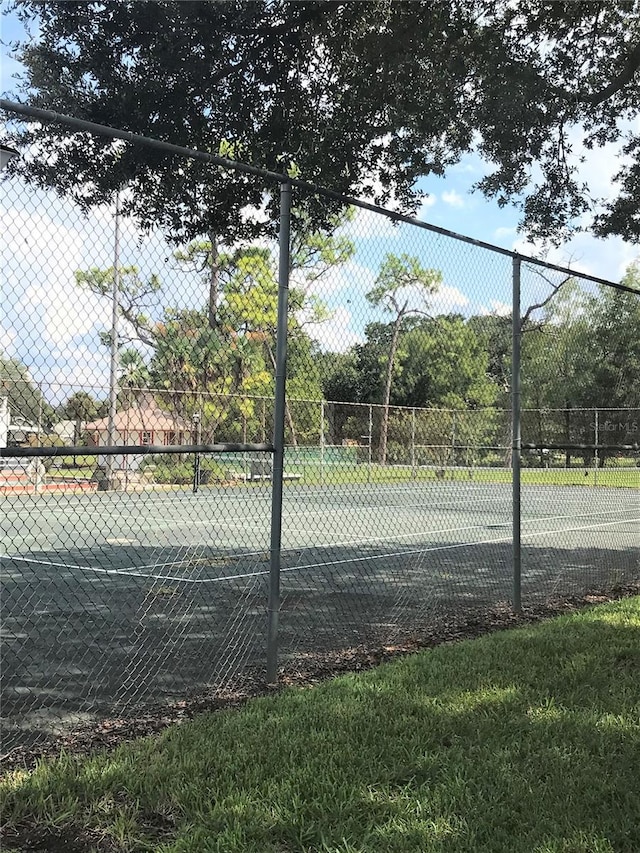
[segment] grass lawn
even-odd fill
[[[361,674],[342,677],[311,689],[289,689],[277,695],[250,701],[244,708],[213,713],[92,759],[63,757],[30,773],[14,772],[2,785],[2,814],[6,825],[23,827],[23,848],[8,834],[2,850],[25,849],[237,853],[292,853],[296,851],[347,853],[481,853],[637,853],[640,849],[640,599],[627,599],[547,622],[431,649]],[[46,829],[53,831],[42,847],[27,847],[24,840],[42,838]]]
[[[58,478],[63,478],[90,479],[95,472],[97,461],[95,458],[78,456],[74,462],[73,456],[60,456],[46,460],[48,468],[47,475],[48,480],[54,480]]]
[[[366,465],[340,466],[327,466],[322,473],[317,465],[291,465],[289,470],[300,478],[295,481],[303,485],[341,485],[370,483],[381,484],[400,484],[414,482],[439,482],[434,469],[418,469],[414,478],[410,467],[373,465],[369,472]],[[583,469],[526,469],[522,470],[521,480],[524,485],[583,486],[593,487],[640,488],[640,468],[624,468],[599,470],[596,475],[593,469],[588,469],[586,477]],[[477,468],[473,470],[473,479],[469,477],[468,469],[446,469],[445,482],[455,481],[463,483],[512,483],[511,470],[502,468]],[[73,479],[90,480],[94,474],[95,465],[72,468],[52,468],[47,475],[47,483]],[[184,485],[163,485],[162,488],[191,489],[191,483]],[[248,487],[270,485],[270,481],[247,482]],[[240,478],[245,472],[236,466],[235,472]],[[214,482],[201,488],[205,489],[218,484]],[[149,488],[159,488],[157,484]]]
[[[318,465],[299,465],[287,467],[285,462],[285,469],[301,475],[301,482],[305,484],[318,484],[322,482],[329,484],[386,483],[399,483],[437,481],[436,468],[418,468],[414,474],[409,466],[383,466],[376,464],[369,469],[367,465],[339,466],[327,465],[322,473]],[[552,469],[522,468],[521,483],[528,485],[560,485],[600,487],[640,488],[640,468],[635,467],[593,470],[580,468],[570,469]],[[474,468],[470,478],[468,468],[446,468],[444,482],[457,481],[467,483],[512,483],[512,473],[510,469],[500,468]]]

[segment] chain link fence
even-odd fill
[[[256,182],[255,206],[239,211],[247,232],[230,243],[215,232],[192,234],[188,226],[135,217],[135,187],[127,186],[98,205],[86,205],[81,186],[60,195],[10,174],[2,180],[4,305],[0,370],[0,499],[2,506],[3,751],[41,742],[97,720],[218,694],[250,677],[273,681],[278,673],[367,645],[390,645],[421,636],[440,621],[638,580],[640,388],[636,369],[639,298],[590,277],[534,262],[315,188],[258,170],[154,142],[173,163],[174,192],[192,200],[211,174]],[[132,163],[145,143],[121,133]],[[112,145],[113,139],[84,126],[81,131],[96,145]]]

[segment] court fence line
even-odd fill
[[[69,132],[81,131],[105,138],[124,140],[134,152],[137,146],[147,147],[213,168],[261,178],[268,190],[279,195],[276,280],[274,291],[275,303],[262,311],[270,317],[268,329],[261,327],[242,337],[237,331],[229,340],[229,348],[240,354],[243,345],[258,343],[263,349],[253,349],[248,357],[238,354],[232,365],[235,380],[242,381],[251,359],[258,351],[264,363],[260,375],[267,373],[272,394],[254,397],[269,402],[273,410],[254,417],[266,439],[266,432],[271,432],[272,441],[208,442],[152,444],[145,437],[154,435],[143,423],[137,428],[140,444],[116,443],[115,420],[118,413],[118,390],[130,400],[135,399],[136,385],[131,381],[116,388],[115,380],[118,354],[116,320],[123,317],[133,329],[148,331],[143,315],[124,303],[122,284],[124,275],[134,275],[122,258],[119,203],[117,199],[115,218],[115,250],[110,279],[99,280],[97,287],[111,293],[113,313],[110,347],[112,360],[109,391],[108,444],[92,447],[75,443],[70,446],[0,447],[0,458],[53,459],[60,457],[135,457],[192,457],[194,462],[193,491],[197,493],[200,481],[202,456],[234,453],[246,457],[251,454],[271,456],[270,461],[256,462],[255,480],[268,480],[268,510],[260,501],[265,495],[256,489],[238,493],[240,502],[253,500],[252,508],[268,521],[268,546],[263,551],[254,547],[239,548],[236,540],[218,533],[216,542],[226,543],[214,549],[207,539],[195,546],[180,527],[175,533],[158,525],[160,545],[138,547],[133,536],[119,535],[104,541],[106,545],[121,552],[119,559],[133,561],[130,570],[107,565],[84,566],[85,573],[105,574],[118,579],[117,584],[136,577],[144,583],[135,588],[140,600],[127,635],[127,680],[123,679],[121,649],[109,648],[101,662],[92,664],[91,673],[110,681],[109,691],[117,684],[116,694],[128,709],[141,699],[136,690],[148,697],[161,663],[171,660],[175,650],[185,650],[185,661],[189,653],[189,643],[200,643],[200,658],[215,658],[213,668],[207,669],[206,688],[215,682],[216,673],[241,672],[244,666],[259,659],[265,663],[265,682],[276,683],[287,656],[281,653],[284,644],[290,657],[308,642],[306,635],[311,634],[315,643],[323,635],[332,635],[325,642],[343,649],[354,643],[353,637],[381,636],[391,622],[398,633],[419,630],[419,616],[427,606],[437,610],[431,589],[416,603],[409,583],[421,584],[426,556],[483,548],[482,565],[500,563],[500,576],[495,582],[502,602],[507,574],[509,579],[509,602],[515,613],[522,612],[523,601],[536,600],[532,577],[523,572],[523,539],[563,536],[567,542],[575,543],[575,533],[600,531],[614,525],[631,525],[636,520],[624,518],[594,525],[537,531],[523,530],[523,476],[526,469],[524,454],[537,451],[574,451],[595,465],[594,477],[598,475],[598,463],[605,461],[604,452],[634,454],[639,450],[637,442],[622,441],[602,442],[601,436],[604,425],[597,412],[635,411],[621,407],[530,408],[523,406],[522,360],[526,357],[523,346],[526,324],[534,310],[542,310],[569,280],[599,285],[625,295],[640,295],[635,288],[495,246],[299,179],[262,168],[72,117],[0,99],[0,107],[11,117],[20,116],[69,128]],[[351,417],[348,429],[356,433],[353,460],[358,461],[358,452],[367,451],[361,459],[367,471],[367,479],[353,480],[353,486],[376,485],[376,479],[392,475],[395,469],[433,468],[434,478],[428,481],[437,489],[444,486],[439,472],[457,468],[482,467],[474,456],[471,466],[445,464],[458,461],[463,451],[499,450],[505,452],[502,466],[510,476],[510,508],[494,514],[500,521],[481,523],[485,528],[511,526],[511,535],[456,541],[429,538],[429,530],[423,530],[424,542],[412,542],[407,547],[393,548],[399,538],[416,535],[404,529],[414,523],[412,505],[394,530],[393,519],[387,518],[384,494],[358,487],[355,498],[336,491],[336,502],[342,501],[341,510],[345,518],[353,508],[366,523],[364,529],[392,543],[386,550],[368,549],[352,535],[348,545],[332,543],[316,545],[313,531],[303,524],[305,538],[300,545],[295,529],[289,531],[284,510],[285,483],[300,474],[286,469],[290,458],[295,468],[295,454],[306,448],[295,441],[287,443],[287,435],[296,439],[296,418],[292,413],[294,407],[309,402],[287,393],[287,365],[300,355],[289,343],[295,340],[289,302],[292,285],[292,205],[298,199],[316,195],[338,202],[346,209],[353,207],[397,224],[402,224],[436,240],[446,240],[510,262],[510,274],[501,268],[501,286],[510,290],[509,318],[510,339],[504,353],[502,367],[507,366],[507,393],[510,398],[510,408],[493,408],[485,402],[469,409],[392,406],[391,393],[400,331],[413,331],[427,312],[391,299],[385,305],[395,320],[388,325],[376,355],[379,363],[386,361],[386,372],[381,386],[386,398],[385,404],[312,400],[313,408],[304,411],[307,420],[306,433],[319,436],[319,480],[321,487],[331,486],[331,478],[327,473],[332,463],[325,455],[332,445],[325,440],[332,437],[328,422],[338,409],[345,423]],[[15,730],[28,728],[31,713],[35,718],[43,709],[38,698],[38,689],[25,689],[19,680],[26,677],[22,658],[43,654],[42,650],[21,646],[26,635],[20,627],[25,618],[31,628],[42,611],[35,608],[27,619],[25,611],[32,600],[45,601],[47,596],[76,596],[82,609],[98,624],[104,618],[106,635],[118,625],[117,607],[111,604],[108,616],[94,602],[95,588],[89,582],[75,590],[68,575],[79,567],[72,562],[50,560],[48,564],[64,570],[59,578],[38,572],[47,563],[42,554],[58,553],[44,533],[32,537],[42,552],[30,550],[35,547],[14,524],[9,531],[18,548],[34,554],[32,561],[23,553],[3,555],[3,561],[24,564],[24,574],[16,571],[9,600],[9,629],[15,642],[9,651],[9,674],[10,716],[16,720]],[[224,405],[215,406],[204,389],[206,381],[187,392],[174,388],[174,396],[181,399],[181,410],[168,419],[164,431],[166,435],[195,433],[201,440],[207,416],[218,426]],[[430,564],[430,570],[444,592],[439,593],[446,604],[446,594],[463,602],[466,594],[478,608],[487,602],[495,603],[497,593],[489,582],[479,596],[469,592],[482,562],[474,558],[461,558],[454,568],[444,561]],[[583,441],[571,440],[571,425],[568,415],[563,424],[553,423],[554,437],[547,440],[539,423],[537,441],[522,441],[527,414],[569,413],[594,413],[593,440]],[[531,267],[562,275],[541,300],[523,305],[523,291],[532,284],[525,279]],[[460,433],[462,412],[467,419],[503,415],[503,421],[495,429],[494,436],[501,432],[504,444],[487,442],[488,427],[481,433]],[[606,558],[624,578],[637,577],[637,568],[627,554],[632,532],[623,541],[621,552],[611,551]],[[178,574],[140,573],[139,568],[177,565],[179,560],[160,562],[173,548],[176,558],[187,553],[184,562],[196,573],[189,579]],[[121,496],[117,493],[113,464],[109,461],[105,503],[98,506],[96,513],[116,510]],[[420,440],[418,419],[426,413],[451,416],[452,424],[443,422],[431,428],[431,443]],[[225,519],[202,517],[201,523],[224,530],[225,523],[237,537],[236,527],[249,526],[227,509]],[[185,593],[182,586],[205,587],[213,584],[221,588],[220,599],[215,604],[193,592]],[[355,565],[361,565],[371,590],[368,601],[370,609],[363,620],[359,609],[362,597],[362,577],[355,577]],[[216,607],[220,607],[218,636],[214,654],[204,643],[212,632],[208,614]],[[322,614],[333,600],[339,600],[340,632],[335,624],[321,624]],[[221,399],[238,403],[238,411],[246,433],[248,416],[242,404],[251,394],[220,394]],[[21,497],[19,475],[6,478],[7,499],[19,506]],[[300,493],[309,502],[308,515],[313,512],[313,495],[326,499],[325,513],[333,504],[321,491],[316,492],[305,482]],[[153,280],[146,284],[139,276],[130,292],[151,297],[158,291]],[[153,343],[160,349],[175,321],[170,312],[165,312],[162,328]],[[114,526],[114,532],[125,532],[138,504],[122,504],[125,517]],[[424,497],[432,501],[431,511],[434,515],[447,512],[442,491]],[[196,325],[186,338],[198,340],[201,351],[206,349],[207,336]],[[425,287],[431,287],[438,279],[432,268],[419,272]],[[108,592],[120,595],[121,607],[126,607],[132,590],[124,586]],[[221,293],[214,290],[220,284],[211,278],[208,282],[214,295],[208,309],[215,311]],[[142,531],[150,519],[140,500],[137,530]],[[299,605],[304,618],[282,619],[285,604],[293,613]],[[371,306],[384,298],[373,289],[363,299]],[[56,622],[49,635],[38,638],[45,645],[61,632]],[[217,568],[221,570],[215,577],[199,577],[196,572]],[[234,281],[234,296],[246,296],[241,281]],[[84,694],[77,710],[92,709],[91,701]],[[167,491],[168,499],[160,508],[169,514],[174,493]],[[554,590],[566,569],[555,566]],[[253,546],[252,532],[244,529],[242,542]],[[222,569],[233,561],[239,566],[236,574]],[[591,435],[591,425],[580,424],[581,435]],[[624,428],[616,424],[619,434],[632,434],[628,423]],[[32,520],[40,519],[40,507],[34,503]],[[504,492],[496,492],[486,499],[504,500]],[[323,579],[299,577],[313,570]],[[251,281],[254,288],[264,273],[260,270]],[[226,308],[231,313],[239,308],[237,299]],[[298,364],[295,379],[299,380],[305,369]],[[175,346],[162,353],[167,358],[179,348]],[[283,553],[295,561],[293,565],[284,564]],[[47,677],[35,661],[38,678]],[[598,560],[592,576],[601,577]],[[207,513],[212,508],[204,501],[199,505]],[[283,590],[282,573],[291,579]],[[358,408],[358,418],[350,413],[348,406]],[[465,528],[459,524],[453,528],[458,536]],[[17,383],[29,386],[29,379],[16,379]],[[570,440],[561,442],[562,428]],[[591,550],[602,547],[594,538]],[[449,305],[449,312],[441,315],[447,319],[454,313]],[[509,546],[508,558],[499,546]],[[222,371],[223,385],[231,380]],[[192,672],[197,661],[187,660]],[[439,436],[451,437],[451,441],[436,440]],[[402,326],[407,316],[415,322]],[[186,493],[179,492],[175,500],[182,500]],[[171,396],[171,389],[162,388],[162,393]],[[179,369],[188,375],[187,366],[183,364]],[[636,511],[622,503],[625,512]],[[69,661],[65,660],[58,671],[62,672]],[[43,421],[41,397],[39,423]],[[105,560],[116,559],[109,553],[104,555]],[[194,624],[202,629],[191,631],[189,626]],[[425,450],[443,452],[422,455]],[[573,549],[580,553],[580,545],[572,544]],[[375,324],[368,315],[364,315],[370,325]],[[434,253],[439,242],[429,246]],[[453,572],[456,578],[447,588]],[[224,506],[222,497],[215,507]],[[283,543],[283,534],[292,537]],[[255,252],[247,262],[257,259]],[[333,425],[334,435],[341,431]],[[6,388],[15,380],[7,379]],[[100,424],[100,418],[88,422]],[[463,303],[453,301],[454,308]],[[184,533],[186,544],[179,539]],[[396,568],[385,569],[387,563]],[[190,519],[193,528],[197,519]],[[14,209],[16,221],[21,220]]]

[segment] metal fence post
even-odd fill
[[[324,428],[325,420],[325,404],[323,399],[320,405],[320,482],[324,483],[324,458],[325,436]]]
[[[285,412],[289,277],[290,265],[290,217],[292,188],[290,182],[283,182],[280,189],[278,300],[273,443],[273,461],[269,582],[267,656],[267,683],[277,682],[278,658],[278,625],[280,606],[280,574],[281,550]]]
[[[521,259],[514,256],[512,278],[512,377],[511,382],[512,408],[512,482],[513,514],[512,518],[513,560],[513,610],[517,613],[521,612],[521,419],[520,372],[521,350],[521,319],[520,315],[521,287]]]

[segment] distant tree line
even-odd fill
[[[321,431],[327,444],[362,440],[370,434],[377,462],[406,461],[408,445],[462,448],[510,446],[508,419],[501,411],[510,407],[511,317],[497,314],[434,314],[431,307],[442,281],[442,274],[409,255],[386,255],[366,299],[381,315],[365,327],[363,340],[344,351],[324,352],[313,338],[314,325],[331,322],[331,312],[316,293],[316,281],[352,257],[354,246],[335,231],[311,232],[294,244],[289,316],[288,399],[286,413],[287,441],[291,444],[319,444]],[[153,275],[145,282],[133,265],[120,270],[121,349],[119,353],[118,409],[152,403],[185,421],[200,415],[204,440],[263,441],[270,435],[275,375],[277,280],[275,260],[270,248],[250,246],[226,253],[208,239],[193,242],[174,254],[178,265],[199,270],[207,297],[202,308],[176,309],[163,306],[162,283]],[[594,444],[595,427],[590,409],[640,408],[640,298],[608,288],[587,292],[567,278],[545,304],[524,314],[522,329],[522,407],[525,442]],[[82,423],[107,414],[108,406],[83,390],[74,392],[55,412],[34,386],[25,367],[14,360],[2,359],[2,382],[14,411],[33,421],[39,412],[44,422],[65,418],[76,421],[75,439],[80,442]],[[598,441],[610,445],[638,443],[639,419],[621,415],[602,422]],[[114,269],[93,269],[76,273],[78,286],[109,299]],[[443,410],[410,422],[400,408]],[[640,267],[631,265],[622,282],[630,287],[640,286]],[[578,452],[566,450],[566,464],[577,454],[588,465],[594,458],[593,448]],[[157,298],[155,320],[142,306]],[[333,401],[322,418],[319,399]],[[471,463],[482,457],[468,452],[460,457]],[[366,404],[377,406],[372,427]],[[600,465],[611,454],[599,452]],[[469,414],[454,418],[445,411]]]

